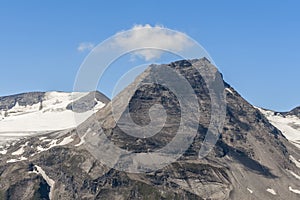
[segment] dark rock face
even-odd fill
[[[295,108],[294,109],[287,113],[284,114],[288,115],[292,115],[296,116],[300,118],[300,106]]]
[[[99,101],[105,104],[106,104],[111,101],[110,100],[110,99],[103,94],[97,91],[93,92],[90,92],[85,96],[72,103],[68,104],[66,108],[69,110],[74,110],[72,111],[80,113],[85,112],[91,110],[92,110],[97,103],[96,101]]]
[[[23,153],[29,160],[10,164],[5,162],[13,150],[9,150],[7,155],[1,157],[0,166],[0,199],[19,199],[22,195],[31,200],[35,194],[43,195],[48,189],[39,179],[39,175],[28,173],[34,165],[40,165],[55,182],[53,199],[292,199],[299,199],[299,195],[289,191],[289,186],[300,189],[300,183],[288,170],[300,175],[300,169],[288,159],[290,155],[300,160],[300,152],[284,138],[280,131],[270,124],[266,118],[256,109],[241,97],[235,90],[225,83],[226,89],[227,113],[224,127],[217,143],[208,156],[202,159],[198,159],[198,153],[207,132],[211,115],[211,101],[207,87],[199,73],[191,67],[190,62],[197,62],[203,67],[213,67],[206,59],[189,61],[180,61],[169,64],[173,69],[178,70],[188,81],[197,95],[201,116],[198,122],[197,134],[187,151],[175,162],[154,172],[136,174],[118,171],[102,164],[96,159],[82,146],[75,146],[79,139],[74,130],[48,134],[52,138],[66,137],[73,134],[75,141],[66,146],[58,146],[30,157],[33,152]],[[116,105],[125,104],[124,97],[129,93],[134,93],[127,106],[132,119],[137,124],[144,126],[150,123],[149,108],[155,104],[161,104],[166,111],[167,115],[165,126],[160,132],[149,138],[137,138],[126,134],[118,125],[113,118],[111,109],[112,101],[92,117],[77,128],[82,131],[91,130],[91,132],[100,134],[104,133],[116,146],[138,153],[155,151],[163,147],[175,136],[182,113],[175,94],[167,88],[157,84],[150,84],[142,86],[135,90],[135,84],[143,79],[146,83],[151,71],[151,67],[138,78],[136,82],[129,86],[113,100]],[[29,145],[35,147],[40,145],[40,139],[31,137]],[[104,132],[100,132],[95,124],[95,119],[101,126]],[[276,196],[267,192],[269,188],[276,191]],[[120,109],[120,116],[129,115]]]
[[[5,193],[4,194],[1,190],[0,195],[0,199],[10,199],[15,200],[24,199],[45,200],[49,200],[49,196],[50,188],[49,186],[44,179],[40,176],[31,174],[32,175],[23,175],[22,180],[13,184],[7,189]],[[28,174],[28,172],[21,170],[24,172]]]
[[[0,110],[6,110],[10,109],[15,106],[17,102],[21,106],[30,106],[34,104],[40,103],[43,99],[45,94],[45,92],[29,92],[31,93],[26,93],[14,95],[2,97],[0,97]]]

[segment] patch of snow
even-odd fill
[[[51,142],[53,140],[45,136],[42,137],[40,137],[39,140],[43,142]]]
[[[20,146],[22,147],[11,154],[14,155],[22,155],[24,152],[25,151],[23,146]]]
[[[42,141],[48,138],[45,136],[41,137],[38,139]]]
[[[49,144],[50,145],[49,148],[53,148],[53,147],[57,146],[57,142],[58,140],[57,139],[53,139]]]
[[[51,142],[53,140],[51,139],[46,139],[42,140],[42,142]]]
[[[300,194],[300,190],[294,189],[290,186],[289,185],[289,190],[294,193],[299,194]]]
[[[24,148],[28,145],[28,142],[27,142],[23,145],[21,145],[21,147],[19,149],[12,153],[12,155],[21,155],[25,152]]]
[[[80,137],[80,142],[77,144],[73,146],[76,146],[77,147],[82,145],[85,141],[85,138],[87,134],[91,131],[90,127],[82,137]]]
[[[296,116],[284,116],[278,113],[276,113],[272,111],[266,110],[260,108],[256,108],[259,109],[270,122],[271,124],[281,131],[284,136],[293,144],[299,148],[300,148],[300,118],[299,118]]]
[[[48,149],[41,147],[43,146],[37,146],[37,151],[40,152],[46,151]]]
[[[11,163],[18,162],[20,160],[14,159],[9,159],[11,160],[7,160],[6,163]]]
[[[47,151],[54,147],[59,146],[63,146],[68,144],[72,142],[73,142],[74,138],[73,140],[72,135],[65,137],[60,143],[56,143],[58,142],[58,139],[54,139],[50,141],[52,142],[49,143],[47,148],[45,148],[39,145],[38,147],[37,145],[37,151],[40,152]]]
[[[63,146],[68,144],[72,142],[73,142],[74,138],[73,140],[72,135],[71,135],[67,137],[62,140],[57,146]]]
[[[270,188],[269,187],[266,191],[274,195],[278,195],[277,194],[274,189]]]
[[[300,176],[293,172],[294,171],[288,170],[287,170],[290,174],[294,176],[295,178],[300,180]]]
[[[36,165],[34,166],[36,169],[36,171],[34,170],[35,173],[40,174],[41,174],[44,180],[46,181],[50,188],[49,197],[50,200],[53,199],[53,192],[55,181],[52,179],[48,177],[48,176],[42,168]]]
[[[232,90],[228,88],[225,88],[225,90],[232,94],[234,94]]]
[[[295,159],[291,154],[289,157],[290,161],[294,163],[299,169],[300,167],[300,162]]]
[[[40,152],[46,151],[58,145],[55,143],[57,143],[57,139],[52,140],[48,145],[50,146],[46,148],[44,148],[41,146],[37,146],[37,151]]]
[[[0,154],[4,155],[8,152],[6,151],[8,150],[4,149],[0,151]]]
[[[40,152],[46,151],[56,146],[57,146],[57,141],[59,140],[56,139],[52,140],[48,145],[50,146],[46,148],[44,148],[41,146],[37,146],[37,151]]]
[[[94,108],[94,113],[98,111],[100,109],[104,107],[105,105],[103,102],[99,101],[95,98],[94,100],[96,101],[96,104]]]
[[[247,190],[250,191],[248,192],[252,194],[253,192],[251,189],[247,188]]]
[[[13,163],[21,161],[27,160],[27,158],[22,156],[20,158],[16,159],[11,159],[6,161],[6,163]]]

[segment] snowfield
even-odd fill
[[[281,131],[284,136],[293,144],[299,148],[300,148],[300,119],[296,116],[291,115],[285,116],[281,115],[280,113],[276,113],[272,111],[266,110],[260,108],[256,108],[259,109],[270,122],[274,126]]]

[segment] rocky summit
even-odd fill
[[[300,150],[298,144],[300,140],[300,128],[299,107],[287,113],[279,113],[256,107],[250,104],[233,88],[222,79],[224,100],[226,104],[223,127],[219,130],[216,143],[206,156],[199,158],[199,152],[210,129],[211,117],[218,111],[212,109],[214,100],[220,97],[211,95],[209,85],[217,82],[218,71],[206,58],[191,60],[184,60],[162,65],[152,65],[131,84],[110,101],[102,93],[78,94],[75,99],[64,93],[31,93],[0,98],[1,119],[0,124],[0,133],[7,138],[0,146],[0,199],[24,200],[35,199],[69,200],[78,199],[127,199],[237,199],[284,199],[295,200],[300,198]],[[154,170],[143,169],[149,160],[139,163],[130,155],[146,155],[157,152],[173,141],[180,129],[183,120],[186,124],[186,136],[194,136],[191,142],[175,160]],[[187,116],[181,108],[183,101],[191,111],[194,106],[189,99],[185,102],[175,91],[160,83],[166,77],[162,76],[162,80],[152,79],[159,76],[160,68],[169,68],[181,75],[194,93],[190,98],[195,98],[200,115],[195,118],[192,111]],[[89,113],[79,125],[70,123],[70,113],[77,114]],[[108,142],[130,154],[116,156],[115,151],[105,148]],[[161,120],[166,122],[155,134],[150,135],[144,127],[156,128]],[[123,169],[129,165],[143,173]],[[172,84],[178,79],[167,78]],[[207,68],[213,73],[205,74]],[[205,78],[209,78],[212,82],[208,84]],[[195,136],[189,132],[195,129]],[[104,137],[108,141],[100,141]],[[105,161],[115,158],[109,163]],[[163,157],[162,163],[168,158]],[[122,120],[129,118],[133,121]],[[88,112],[91,108],[95,112]]]

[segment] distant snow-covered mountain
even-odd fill
[[[13,140],[22,137],[37,134],[73,128],[80,123],[84,121],[94,113],[104,106],[110,100],[99,92],[75,92],[71,93],[61,92],[33,92],[31,93],[27,93],[3,97],[0,98],[0,145],[10,140]],[[93,105],[80,104],[75,102],[80,102],[85,98],[93,98],[92,104]],[[73,109],[73,105],[77,105],[77,110]]]

